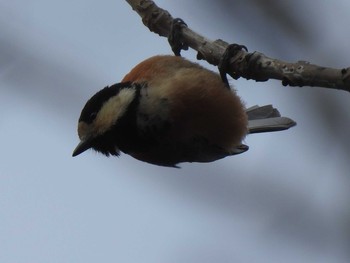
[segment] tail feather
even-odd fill
[[[248,116],[248,119],[251,120],[262,119],[274,117],[281,117],[281,116],[278,110],[271,105],[260,106],[256,105],[247,109],[246,112]]]
[[[249,133],[253,133],[268,132],[285,130],[290,128],[296,125],[295,121],[287,117],[281,117],[279,111],[271,105],[267,105],[260,107],[256,105],[256,106],[251,107],[246,110],[248,117],[248,123]]]

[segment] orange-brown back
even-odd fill
[[[169,108],[168,117],[172,122],[174,128],[169,132],[169,138],[186,142],[192,140],[194,135],[207,140],[210,144],[215,145],[229,151],[241,143],[247,132],[247,119],[244,107],[240,99],[234,91],[228,89],[222,81],[219,75],[181,57],[169,56],[154,56],[142,62],[135,67],[123,78],[122,82],[147,82],[148,91],[153,99],[150,106],[152,113],[158,113],[166,109],[162,109],[163,106],[157,103],[158,99],[165,99],[169,101]]]

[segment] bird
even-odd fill
[[[164,55],[156,55],[145,60],[134,67],[120,82],[106,87],[99,91],[88,100],[82,110],[78,123],[78,133],[80,142],[73,152],[73,156],[77,156],[90,148],[107,156],[118,156],[122,153],[127,154],[138,160],[156,165],[170,167],[178,167],[180,163],[191,162],[207,163],[245,152],[250,148],[242,142],[248,134],[284,130],[293,126],[297,123],[289,118],[281,116],[278,110],[271,105],[247,107],[233,88],[228,87],[219,74],[203,67],[180,56]]]

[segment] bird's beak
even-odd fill
[[[90,139],[84,139],[86,140],[81,140],[80,142],[74,150],[72,156],[74,157],[78,155],[91,148],[92,146],[92,140]]]

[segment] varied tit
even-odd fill
[[[248,150],[248,146],[244,145],[242,141],[248,133],[280,130],[287,129],[296,124],[293,120],[280,116],[277,110],[271,106],[255,107],[246,110],[241,100],[234,91],[228,88],[221,79],[219,75],[181,57],[173,56],[154,56],[140,63],[123,78],[122,82],[105,88],[96,93],[86,104],[81,113],[78,125],[78,133],[81,141],[73,152],[73,157],[91,148],[106,155],[118,155],[122,152],[130,155],[139,160],[158,165],[175,167],[180,162],[211,162],[229,156],[242,153]]]

